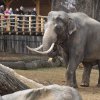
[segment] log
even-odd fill
[[[43,85],[38,83],[23,76],[18,74],[19,73],[17,73],[12,69],[8,67],[1,64],[0,65],[0,78],[1,76],[0,81],[0,95],[3,95],[15,92],[21,90],[23,90],[31,88],[39,88],[43,86]]]

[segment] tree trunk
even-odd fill
[[[13,70],[12,69],[5,66],[1,64],[0,65],[0,78],[1,76],[0,81],[0,95],[3,95],[15,92],[21,90],[23,90],[31,88],[38,88],[43,86],[44,85],[35,82],[29,79],[28,79],[25,77],[18,74]]]
[[[52,0],[52,8],[51,6],[52,10],[57,11],[64,10],[62,11],[69,12],[74,12],[78,11],[79,12],[83,12],[95,19],[99,21],[100,21],[100,0],[71,0],[72,3],[73,1],[73,3],[76,2],[75,5],[76,8],[72,11],[68,8],[68,1],[70,1],[70,0]]]
[[[68,0],[52,0],[52,5],[51,10],[56,11],[64,11],[68,13],[69,12],[76,12],[76,9],[74,5],[70,6],[69,7],[70,4]],[[76,0],[71,1],[74,3],[75,1]]]
[[[99,22],[100,20],[100,0],[76,0],[76,6],[77,10],[83,12],[87,14],[93,18],[98,20]]]
[[[69,12],[68,7],[65,2],[68,0],[52,0],[52,5],[51,10],[54,11],[62,11]]]

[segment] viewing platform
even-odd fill
[[[18,35],[43,35],[44,29],[44,25],[46,18],[46,16],[42,16],[40,15],[36,16],[32,15],[18,15],[14,14],[10,15],[0,14],[0,34],[9,35],[7,34]]]

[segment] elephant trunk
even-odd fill
[[[54,44],[56,41],[57,40],[57,35],[55,34],[55,32],[54,32],[54,26],[52,25],[52,23],[50,23],[50,27],[48,26],[48,28],[45,30],[44,36],[43,36],[43,43],[42,42],[43,52],[42,51],[38,51],[38,49],[40,49],[41,47],[38,48],[37,49],[34,49],[27,46],[27,47],[30,50],[41,54],[47,54],[47,53],[50,53],[53,50]],[[50,28],[51,27],[51,28]]]
[[[43,39],[43,51],[46,51],[51,47],[52,43],[52,42],[49,36],[44,36]]]
[[[46,29],[43,37],[43,51],[45,51],[49,49],[53,42],[54,43],[55,43],[57,39],[57,36],[55,32],[54,31],[54,27],[51,23],[49,27],[49,28]]]

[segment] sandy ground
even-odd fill
[[[32,70],[16,70],[18,73],[26,77],[36,81],[45,85],[54,84],[65,85],[65,73],[66,69],[64,68],[40,68],[42,69]],[[98,78],[98,70],[92,70],[90,81],[90,87],[85,87],[87,88],[80,87],[82,75],[83,69],[78,69],[77,72],[77,78],[78,86],[78,90],[82,96],[83,100],[100,100],[100,88],[96,87],[97,82]],[[0,60],[6,61],[10,60],[13,61],[11,60],[15,61],[22,60],[26,61],[29,60],[29,61],[34,59],[32,55],[31,56],[25,55],[16,54],[18,55],[16,56],[15,54],[11,55],[11,54],[0,53]],[[40,59],[43,59],[43,57],[40,58],[39,56]],[[36,58],[38,59],[38,57],[35,57],[36,60]]]
[[[29,78],[38,82],[46,85],[50,84],[54,84],[65,85],[65,68],[45,68],[47,69],[42,68],[44,69],[30,70],[16,70],[18,73],[22,75],[27,77],[28,78]],[[98,78],[98,70],[92,70],[90,83],[90,87],[85,87],[87,88],[80,87],[81,80],[83,69],[79,69],[78,68],[77,73],[78,89],[80,93],[82,96],[83,100],[100,100],[100,88],[96,87],[97,82]]]

